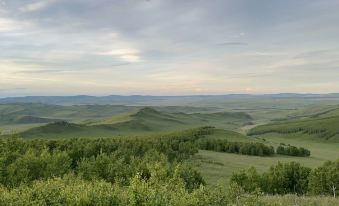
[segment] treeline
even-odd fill
[[[214,139],[200,139],[200,140],[196,142],[198,143],[199,149],[216,151],[219,152],[233,153],[246,155],[261,156],[271,156],[275,154],[274,148],[272,146],[268,146],[262,143],[250,142],[230,142],[226,140]]]
[[[174,134],[159,137],[139,138],[126,138],[116,139],[112,138],[100,139],[76,139],[54,140],[29,140],[27,141],[15,138],[0,139],[0,184],[10,188],[30,183],[36,180],[44,180],[54,177],[62,177],[67,174],[73,174],[86,180],[102,179],[108,182],[121,184],[125,185],[129,183],[129,179],[138,173],[145,179],[149,179],[151,171],[155,163],[160,165],[166,169],[166,175],[172,178],[175,168],[180,164],[181,166],[180,173],[185,182],[187,189],[191,189],[199,187],[204,182],[200,174],[187,165],[183,161],[199,151],[194,141],[211,132],[211,127],[203,127]]]
[[[281,144],[277,147],[276,153],[278,154],[291,156],[308,157],[310,156],[311,152],[309,150],[302,147],[297,148],[297,147],[289,145]]]
[[[274,147],[265,145],[266,144],[255,142],[231,142],[227,140],[217,139],[199,139],[197,142],[199,149],[205,150],[209,150],[219,152],[233,153],[245,155],[262,156],[271,156],[275,154],[275,153],[283,155],[294,156],[305,157],[309,157],[311,153],[310,151],[302,147],[298,148],[290,145],[280,144],[277,148],[275,152]]]
[[[259,174],[255,168],[251,168],[246,171],[245,170],[238,173],[233,174],[231,181],[241,186],[245,191],[249,192],[258,189],[263,192],[269,194],[297,194],[302,195],[306,194],[317,195],[332,195],[336,197],[339,187],[339,159],[336,161],[329,161],[317,168],[313,169],[301,166],[299,163],[293,162],[284,164],[280,163],[270,168],[268,172]]]
[[[132,205],[138,206],[143,205],[188,205],[250,205],[263,204],[257,195],[245,195],[241,187],[234,185],[229,191],[223,187],[211,188],[204,187],[205,182],[199,173],[190,166],[185,160],[198,151],[196,141],[205,135],[210,133],[212,128],[205,127],[160,137],[115,139],[78,139],[56,140],[25,140],[14,138],[0,139],[0,205]]]
[[[331,134],[327,134],[327,130],[325,129],[319,129],[303,127],[292,127],[285,126],[279,127],[279,124],[275,125],[268,125],[258,126],[258,128],[255,128],[251,130],[248,133],[248,135],[260,135],[268,133],[290,134],[301,132],[311,135],[314,134],[320,134],[325,136],[328,135],[333,135]]]

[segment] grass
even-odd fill
[[[15,134],[26,131],[27,130],[38,127],[45,125],[45,124],[38,123],[34,123],[32,124],[15,124],[3,125],[0,130],[0,136],[3,135]]]
[[[290,195],[280,196],[276,195],[274,196],[264,196],[261,198],[262,202],[263,202],[272,206],[334,206],[339,205],[339,198],[334,199],[333,197],[315,196],[302,196]]]
[[[257,168],[259,172],[264,172],[271,166],[280,162],[287,162],[296,161],[308,167],[313,168],[321,165],[328,160],[335,160],[339,158],[339,143],[325,141],[318,138],[317,137],[304,134],[303,135],[293,134],[286,135],[278,134],[268,134],[258,137],[247,137],[243,135],[238,136],[230,135],[226,132],[220,130],[206,138],[223,138],[228,139],[231,141],[258,141],[276,147],[281,143],[282,143],[305,147],[311,151],[311,157],[295,157],[279,155],[276,155],[272,157],[263,157],[242,155],[209,151],[201,150],[199,152],[194,158],[193,162],[199,171],[210,185],[223,184],[228,184],[230,178],[233,172],[239,171],[243,169],[247,169],[252,166]]]
[[[21,117],[30,116],[35,118],[27,119],[25,123],[35,123],[35,121],[40,118],[55,119],[68,121],[78,123],[80,123],[89,119],[91,120],[101,118],[108,118],[113,116],[119,114],[130,111],[138,107],[131,107],[119,105],[77,105],[69,106],[51,105],[35,103],[14,103],[12,104],[0,104],[0,126],[13,125],[18,124]]]
[[[256,138],[248,137],[240,133],[233,131],[221,129],[214,129],[212,134],[209,135],[204,138],[211,139],[225,139],[230,141],[234,141],[247,142],[256,141]]]
[[[269,133],[280,133],[284,134],[299,133],[303,133],[312,134],[320,138],[333,141],[339,141],[339,116],[334,117],[318,118],[311,118],[303,120],[294,121],[263,125],[254,128],[249,131],[249,135],[257,135]]]
[[[70,123],[66,124],[53,123],[30,129],[18,134],[24,138],[50,138],[48,139],[59,138],[86,137],[107,137],[138,135],[138,136],[143,135],[166,132],[171,132],[208,125],[216,126],[220,128],[233,129],[237,128],[251,121],[251,117],[245,113],[240,112],[234,113],[225,112],[211,113],[194,113],[190,114],[182,113],[174,113],[160,112],[151,108],[143,108],[135,113],[124,114],[115,116],[108,119],[95,121],[95,120],[86,122],[86,124],[80,124]]]

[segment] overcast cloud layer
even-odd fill
[[[89,94],[93,95],[126,94],[176,95],[193,94],[260,93],[297,92],[327,93],[339,91],[339,1],[335,0],[297,0],[247,0],[193,0],[61,0],[0,0],[0,96],[35,95],[58,95]]]

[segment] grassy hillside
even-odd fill
[[[23,123],[28,122],[15,122],[21,117],[26,117],[44,118],[62,120],[70,121],[75,122],[80,122],[84,121],[88,119],[105,118],[124,112],[131,111],[136,108],[118,105],[87,105],[65,106],[55,105],[37,104],[33,104],[17,103],[15,104],[0,104],[0,126],[5,125]],[[37,120],[32,119],[29,123],[33,123]]]
[[[256,127],[250,130],[248,134],[251,135],[259,135],[269,133],[279,133],[283,134],[298,133],[303,133],[316,136],[325,140],[339,141],[339,116],[334,117],[316,118],[310,118],[303,120],[294,121],[278,123],[263,125]]]
[[[194,162],[196,167],[210,185],[223,184],[227,184],[232,174],[239,171],[253,166],[257,168],[259,172],[264,172],[272,165],[276,164],[279,162],[288,162],[295,161],[312,168],[322,165],[326,160],[336,160],[339,156],[339,142],[334,142],[324,141],[316,137],[305,134],[276,134],[272,133],[263,135],[259,138],[250,136],[250,137],[245,136],[238,133],[222,130],[214,130],[216,131],[205,138],[224,139],[232,141],[254,141],[259,142],[276,147],[280,145],[280,143],[290,144],[299,147],[305,147],[311,151],[311,157],[294,157],[290,156],[276,155],[269,157],[263,157],[242,155],[218,152],[202,150],[200,150],[198,154],[194,156]]]
[[[116,105],[73,105],[67,106],[46,104],[34,103],[13,103],[11,104],[0,104],[0,126],[5,125],[38,123],[47,123],[51,121],[42,121],[46,119],[59,120],[63,120],[75,123],[83,123],[98,122],[109,119],[113,120],[106,123],[115,123],[118,116],[120,116],[118,119],[136,112],[143,107]],[[183,112],[186,113],[209,112],[218,110],[218,108],[207,108],[187,106],[171,106],[169,107],[154,107],[159,111],[169,113]]]
[[[218,113],[195,113],[191,114],[181,113],[172,113],[160,112],[154,109],[146,107],[139,110],[138,112],[121,114],[116,117],[114,116],[106,119],[102,119],[95,121],[90,121],[85,124],[80,124],[61,122],[53,123],[30,129],[26,131],[19,133],[19,135],[25,138],[59,138],[82,137],[111,137],[119,135],[140,135],[156,133],[168,132],[202,126],[209,125],[224,128],[235,129],[251,121],[251,116],[241,112],[235,113],[222,112]]]
[[[317,118],[332,117],[339,116],[339,106],[337,105],[330,105],[322,104],[320,105],[313,105],[307,106],[300,108],[294,112],[288,114],[284,117],[273,119],[271,120],[275,121],[279,121],[298,120],[312,118]]]
[[[293,120],[287,121],[282,121],[268,124],[255,127],[249,131],[250,136],[240,136],[239,140],[244,141],[257,141],[276,147],[281,143],[290,144],[299,147],[305,147],[311,151],[311,156],[307,158],[301,157],[296,157],[277,155],[270,157],[259,157],[233,154],[201,150],[195,157],[195,162],[198,169],[210,184],[227,183],[233,172],[248,168],[252,166],[256,167],[261,172],[267,170],[270,166],[279,162],[287,162],[294,161],[299,162],[306,166],[313,168],[321,165],[324,161],[337,159],[339,156],[339,117],[337,114],[338,110],[338,106],[329,106],[323,105],[321,106],[315,106],[307,108],[295,114]],[[209,135],[208,138],[230,138],[234,140],[238,138],[232,138],[233,135],[228,135],[222,131],[218,131],[213,134]],[[290,119],[290,116],[285,119]]]

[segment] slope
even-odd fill
[[[300,133],[315,136],[322,139],[327,140],[335,141],[339,140],[339,116],[334,116],[332,117],[314,118],[310,118],[299,120],[263,125],[256,127],[250,130],[248,134],[251,135],[258,135],[270,133],[291,134]]]
[[[119,116],[119,121],[109,124],[106,122],[111,122],[106,119],[96,122],[91,122],[87,124],[77,124],[64,122],[52,123],[22,132],[19,135],[25,138],[59,138],[82,137],[111,137],[119,135],[143,135],[157,133],[168,132],[202,126],[209,125],[221,128],[237,128],[252,120],[249,115],[240,112],[238,113],[226,113],[228,112],[206,114],[194,113],[195,114],[175,113],[170,113],[160,112],[154,109],[146,107],[139,110],[138,112],[129,114],[125,116]],[[113,120],[111,116],[109,120]]]

